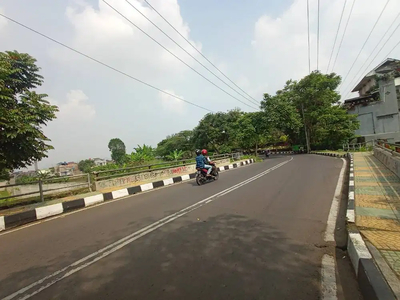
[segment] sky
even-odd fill
[[[0,8],[1,13],[118,70],[158,88],[153,89],[42,37],[5,19],[0,16],[0,51],[15,50],[29,54],[36,58],[45,82],[37,91],[48,94],[48,100],[60,108],[56,119],[43,128],[55,149],[50,151],[47,158],[38,163],[40,168],[50,167],[61,161],[77,161],[88,158],[109,158],[108,141],[113,138],[123,139],[129,154],[139,143],[154,146],[168,135],[195,127],[207,111],[172,97],[174,95],[214,112],[239,108],[245,111],[256,111],[259,106],[249,102],[248,97],[222,75],[179,35],[150,7],[143,0],[80,0],[1,0]],[[299,80],[309,73],[307,26],[307,0],[249,0],[245,1],[233,0],[147,0],[151,5],[206,57],[240,88],[259,102],[265,93],[273,94],[290,79]],[[320,0],[318,69],[323,73],[334,72],[346,79],[339,88],[343,100],[355,96],[349,92],[363,76],[388,57],[400,59],[400,47],[394,48],[400,40],[400,28],[395,30],[400,21],[400,1],[390,0],[366,43],[365,43],[387,0],[356,0],[338,55],[338,49],[354,0]],[[311,71],[317,69],[318,0],[309,0]],[[187,53],[182,50],[135,10],[132,6],[136,8],[178,43]],[[187,64],[182,63],[128,21],[135,24]],[[224,83],[191,58],[189,53],[222,79]],[[344,4],[344,13],[335,48],[334,42]],[[125,19],[105,3],[112,6],[129,20]],[[188,67],[207,77],[207,81]],[[333,55],[328,69],[332,49]]]

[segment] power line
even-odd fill
[[[101,65],[132,79],[149,87],[179,100],[207,111],[212,113],[213,111],[202,106],[196,104],[192,102],[186,100],[180,97],[165,91],[152,85],[132,76],[109,65],[98,60],[90,56],[71,47],[48,36],[38,31],[19,22],[15,20],[0,13],[0,17],[1,16],[16,24],[37,34],[49,40],[70,50],[95,62]]]
[[[127,0],[126,1],[127,3],[139,13],[154,26],[160,31],[181,49],[198,63],[204,68],[212,74],[226,85],[245,99],[256,105],[260,104],[256,102],[253,102],[253,100],[247,98],[240,93],[229,85],[222,79],[203,64],[185,49],[172,38],[164,31],[153,22],[144,14],[137,8]]]
[[[387,0],[387,1],[376,21],[365,41],[358,54],[346,75],[341,84],[339,87],[340,90],[340,86],[344,83],[347,78],[349,74],[353,68],[361,53],[368,41],[371,35],[380,19],[387,6],[390,1],[391,0]]]
[[[342,20],[342,19],[344,12],[346,6],[347,0],[345,0],[341,14],[337,30],[335,37],[334,42],[332,49],[332,50],[329,61],[326,73],[328,73],[328,72],[330,65],[333,54],[337,39],[341,24]]]
[[[309,69],[309,73],[311,73],[311,67],[310,50],[310,30],[309,13],[309,0],[307,0],[307,17],[308,33],[308,59]]]
[[[354,81],[360,74],[360,72],[365,65],[373,54],[377,48],[379,46],[386,35],[390,30],[395,23],[398,18],[399,18],[400,14],[399,12],[398,14],[394,20],[392,22],[386,31],[382,36],[380,40],[379,40],[370,54],[366,60],[364,60],[364,62],[356,74],[346,87],[345,89],[344,87],[344,91],[347,90],[348,87],[352,85]],[[395,31],[396,31],[400,24],[396,27]]]
[[[146,0],[143,1],[148,5],[176,32],[194,49],[205,59],[216,69],[227,79],[245,94],[252,99],[257,102],[258,101],[248,94],[226,75],[214,64],[200,51],[183,35],[160,13]]]
[[[320,0],[318,0],[318,13],[317,34],[317,71],[319,67],[319,45],[320,29]]]
[[[371,65],[375,60],[376,58],[381,52],[386,45],[391,39],[392,37],[400,26],[400,22],[397,26],[381,47],[374,57],[370,62],[367,67],[363,70],[362,74],[365,74],[368,69],[369,69]],[[400,40],[399,43],[396,44],[393,49],[389,51],[389,53],[385,56],[383,57],[388,57],[393,50],[400,44]],[[346,97],[350,95],[351,93],[351,88],[350,90]],[[361,78],[360,79],[361,81]]]
[[[103,0],[103,2],[107,5],[113,10],[127,21],[130,23],[144,34],[153,41],[185,65],[204,79],[225,93],[243,104],[251,108],[258,110],[258,108],[256,108],[242,101],[228,92],[223,89],[203,75],[188,64],[168,49],[142,29],[130,20],[124,15],[107,2],[107,1]]]
[[[354,6],[356,0],[353,0],[353,2],[350,11],[345,27],[340,43],[338,48],[338,52],[337,53],[333,64],[332,71],[333,73],[336,63],[337,59],[341,49],[342,43],[344,39],[347,29],[352,13]]]

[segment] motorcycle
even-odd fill
[[[203,168],[204,169],[198,168],[197,169],[196,178],[196,182],[199,186],[205,183],[210,181],[214,181],[218,179],[219,178],[219,174],[218,169],[215,165],[215,163],[210,163],[211,167],[212,165],[212,170],[210,174],[212,176],[207,176],[207,169]]]

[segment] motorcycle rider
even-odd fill
[[[211,164],[212,162],[209,157],[210,156],[207,156],[208,153],[206,149],[203,149],[201,152],[201,153],[205,158],[208,164]]]
[[[208,153],[206,149],[203,149],[201,152],[203,156],[204,156],[206,160],[206,164],[211,166],[211,170],[210,175],[212,171],[215,166],[213,162],[211,160],[209,156],[207,155]]]
[[[205,169],[207,169],[207,175],[208,177],[211,176],[212,166],[208,164],[208,160],[205,158],[200,150],[197,150],[195,151],[197,156],[196,159],[196,168]]]

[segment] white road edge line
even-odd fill
[[[210,202],[214,201],[218,198],[231,192],[269,173],[274,170],[279,168],[293,160],[293,156],[290,159],[283,162],[252,177],[242,182],[228,188],[181,210],[149,225],[113,243],[77,261],[31,284],[2,299],[5,300],[10,300],[15,298],[20,295],[25,293],[37,286],[42,285],[30,293],[18,299],[23,300],[28,299],[46,289],[61,280],[69,276],[107,256],[147,234],[193,211],[205,205]],[[47,284],[44,282],[51,279]]]
[[[129,197],[136,197],[155,190],[159,190],[170,187],[167,184],[166,186],[160,187],[156,189],[152,189],[140,192],[141,193],[132,194],[127,196],[114,199],[106,201],[101,201],[95,204],[97,205],[86,206],[80,209],[74,211],[68,212],[43,219],[17,227],[13,229],[10,229],[6,231],[0,231],[0,237],[18,231],[31,227],[35,226],[51,221],[56,220],[60,218],[63,218],[70,215],[80,213],[93,208],[100,207],[104,205],[108,205],[118,201],[126,200]],[[244,165],[237,168],[232,169],[231,171],[239,170],[243,167],[248,165]],[[186,181],[183,181],[172,184],[175,186],[181,184]],[[95,195],[95,196],[99,196],[103,197],[103,194]],[[92,196],[84,198],[86,203],[86,199],[94,196]],[[2,220],[0,216],[0,227]],[[193,180],[195,179],[190,179]],[[4,216],[3,219],[4,221]]]
[[[336,300],[337,298],[336,272],[335,271],[335,262],[334,257],[330,256],[331,255],[324,254],[322,259],[321,280],[322,299],[325,300]]]
[[[341,158],[343,162],[343,163],[339,176],[337,184],[332,202],[328,218],[327,225],[325,233],[325,241],[328,242],[332,242],[335,240],[334,237],[335,229],[339,206],[341,195],[342,189],[345,170],[347,165],[347,161],[343,158]]]

